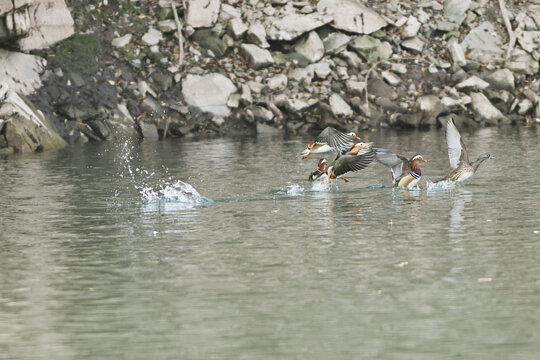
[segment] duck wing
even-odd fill
[[[348,172],[361,170],[368,166],[375,158],[377,153],[371,148],[367,151],[357,155],[345,154],[338,157],[331,166],[333,166],[333,171],[336,176],[342,175]]]
[[[384,165],[390,167],[394,180],[398,181],[403,175],[409,173],[411,169],[409,162],[406,158],[400,155],[394,153],[389,150],[381,148],[375,148],[377,161],[378,161]]]
[[[338,151],[342,152],[350,150],[356,141],[355,137],[348,135],[331,127],[327,127],[319,134],[314,143],[322,144],[326,144]]]
[[[456,126],[453,118],[450,118],[447,122],[446,133],[446,137],[448,148],[448,153],[450,165],[451,169],[456,169],[461,161],[469,162],[468,160],[468,156],[465,145]]]

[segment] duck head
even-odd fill
[[[360,139],[355,132],[349,132],[345,134],[352,137],[353,137],[357,139]]]
[[[410,158],[409,162],[412,170],[417,173],[420,174],[420,171],[419,162],[428,162],[420,154],[416,154]]]
[[[310,181],[314,181],[324,174],[326,174],[325,173],[327,162],[325,158],[319,160],[317,170],[316,170],[309,175],[309,179]]]
[[[353,145],[353,146],[348,153],[350,155],[359,155],[357,154],[361,152],[361,150],[369,149],[371,146],[371,144],[367,143],[360,142]]]
[[[486,160],[487,159],[496,159],[495,157],[488,153],[484,153],[480,155],[479,155],[478,159]]]

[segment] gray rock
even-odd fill
[[[380,97],[384,97],[389,99],[394,100],[398,98],[398,94],[394,91],[394,87],[387,84],[382,80],[377,78],[369,80],[368,87],[368,94],[373,95]]]
[[[373,10],[363,5],[360,1],[350,0],[320,0],[317,5],[317,11],[322,14],[330,15],[333,19],[332,26],[338,29],[359,34],[370,34],[380,29],[388,24],[386,20]]]
[[[531,55],[520,49],[514,49],[511,56],[510,60],[507,64],[507,68],[512,71],[524,74],[533,75],[538,73],[539,69],[539,65],[538,61],[534,59]]]
[[[218,17],[220,9],[221,1],[219,0],[187,0],[187,5],[186,24],[194,28],[207,27],[211,27],[216,21]]]
[[[230,20],[229,25],[229,29],[231,34],[235,39],[239,39],[247,32],[248,28],[240,18],[234,18]]]
[[[424,46],[424,42],[417,37],[413,37],[405,40],[401,42],[401,46],[407,49],[412,50],[418,52],[422,52]]]
[[[402,82],[401,78],[400,78],[396,75],[393,73],[389,71],[382,71],[381,74],[384,80],[389,84],[393,86],[396,86]]]
[[[272,65],[274,62],[270,52],[257,46],[253,44],[242,44],[240,49],[244,56],[245,56],[253,69],[260,69]]]
[[[445,0],[444,5],[444,14],[447,19],[459,25],[460,25],[466,17],[466,13],[471,3],[471,0]]]
[[[159,30],[152,28],[150,28],[142,37],[141,39],[143,44],[150,46],[157,45],[163,38],[162,34]]]
[[[42,83],[40,77],[46,65],[46,60],[38,56],[26,54],[0,49],[0,81],[6,82],[10,89],[16,92],[27,95],[33,92],[42,86]]]
[[[320,63],[316,63],[309,66],[312,70],[315,76],[319,79],[325,79],[331,74],[332,70],[331,68],[333,64],[329,62],[318,62]]]
[[[112,46],[116,47],[121,48],[129,44],[132,38],[132,34],[129,34],[129,33],[121,37],[113,39],[111,43],[112,45]]]
[[[347,46],[351,39],[350,37],[340,32],[332,32],[327,37],[323,39],[323,43],[325,51],[325,54],[333,54],[338,53],[346,49]]]
[[[357,69],[362,69],[360,68],[364,65],[364,61],[354,52],[346,50],[342,51],[338,54],[339,58],[344,59],[349,67]]]
[[[334,93],[330,96],[329,100],[329,104],[332,112],[336,117],[341,116],[349,117],[353,115],[353,112],[350,106],[344,101],[342,97],[335,93]]]
[[[24,51],[30,50],[47,48],[51,45],[72,35],[74,31],[73,27],[74,23],[69,10],[63,0],[51,0],[47,1],[13,1],[13,9],[6,13],[1,22],[0,29],[0,42],[11,42],[16,44],[15,46]],[[4,6],[5,9],[10,8]]]
[[[324,55],[325,49],[323,43],[315,31],[311,31],[304,37],[300,39],[297,43],[295,47],[295,51],[300,54],[304,56],[311,62],[316,62],[321,59]]]
[[[407,38],[416,36],[421,26],[421,23],[413,16],[409,16],[409,17],[406,24],[404,29],[402,31],[402,37]]]
[[[13,1],[11,0],[0,0],[0,16],[4,15],[5,14],[13,9]]]
[[[483,80],[478,77],[474,75],[461,82],[456,85],[456,88],[462,90],[473,90],[480,91],[485,89],[489,87],[489,83]]]
[[[352,95],[363,96],[366,88],[366,83],[363,81],[347,80],[345,83],[347,91]]]
[[[242,14],[240,10],[228,4],[223,3],[221,6],[221,10],[219,16],[220,20],[221,20],[225,22],[234,18],[241,18]]]
[[[305,68],[296,68],[291,70],[288,75],[289,79],[296,81],[301,84],[305,85],[309,85],[311,82],[314,76],[314,72],[313,68],[309,67]]]
[[[420,109],[424,114],[424,123],[434,124],[437,116],[441,113],[446,110],[446,106],[443,103],[438,96],[432,95],[420,96],[417,101]]]
[[[501,62],[504,55],[504,51],[502,48],[502,41],[491,22],[484,22],[470,31],[470,32],[464,39],[461,45],[470,59],[483,63],[496,62]]]
[[[405,74],[408,72],[407,67],[405,64],[396,63],[392,63],[390,69],[393,72],[401,74]]]
[[[494,106],[493,106],[489,100],[484,94],[480,93],[471,93],[470,96],[471,96],[472,108],[478,118],[485,120],[488,124],[497,124],[499,120],[501,120],[505,118],[503,114]]]
[[[252,43],[262,48],[266,48],[270,47],[270,46],[266,39],[266,31],[264,27],[261,23],[257,22],[253,22],[249,27],[247,33],[247,40]]]
[[[219,58],[222,58],[225,54],[227,50],[227,46],[222,39],[209,29],[199,29],[192,35],[192,40],[197,43],[202,47],[206,49],[211,50],[214,55]]]
[[[171,19],[165,19],[167,20],[162,20],[157,23],[157,26],[160,31],[164,33],[168,33],[173,32],[177,30],[177,26],[175,21]]]
[[[301,35],[324,25],[332,21],[332,17],[318,14],[317,13],[307,14],[308,15],[296,14],[289,14],[282,18],[275,19],[267,29],[267,36],[272,40],[290,41],[295,39]]]
[[[228,116],[230,111],[227,105],[228,97],[237,90],[231,80],[223,75],[216,73],[212,73],[207,75],[201,76],[188,74],[182,84],[182,92],[184,99],[188,105],[196,107],[202,111],[209,112],[215,115],[222,116]]]
[[[265,86],[265,85],[259,82],[250,80],[251,81],[247,81],[247,84],[253,93],[260,94],[264,88]]]
[[[526,98],[526,99],[521,100],[518,104],[518,114],[523,115],[527,114],[532,108],[533,110],[533,105],[532,101]]]
[[[267,80],[267,85],[270,90],[282,90],[286,88],[288,81],[287,76],[283,74],[279,74],[272,77]]]
[[[3,135],[3,140],[0,144],[0,153],[29,152],[58,149],[66,146],[67,144],[58,134],[54,126],[42,112],[36,109],[30,101],[23,95],[19,95],[5,83],[0,83],[0,131]]]
[[[540,50],[540,31],[523,31],[518,34],[517,39],[522,49],[530,53],[536,50]]]
[[[287,99],[286,103],[285,104],[285,108],[289,111],[297,114],[302,112],[311,106],[307,101],[300,99],[292,98],[294,99]]]
[[[368,35],[360,35],[353,40],[349,45],[349,46],[367,61],[373,61],[389,59],[392,54],[392,49],[390,44],[386,42],[382,42],[379,40]]]
[[[514,75],[510,70],[506,69],[500,69],[495,71],[489,75],[484,78],[494,89],[499,90],[507,90],[513,92],[515,87],[514,80]]]
[[[460,66],[464,66],[467,64],[466,59],[464,52],[464,51],[461,45],[455,41],[451,41],[448,46],[449,49],[451,53],[452,57],[454,63]]]

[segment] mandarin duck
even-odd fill
[[[361,170],[368,166],[375,158],[376,154],[370,144],[364,143],[357,143],[352,147],[350,151],[343,154],[338,154],[337,158],[332,163],[328,165],[326,159],[320,159],[319,161],[317,170],[310,174],[309,178],[310,182],[315,180],[324,174],[327,174],[326,184],[328,184],[332,179],[339,178],[345,182],[349,182],[349,180],[341,175],[348,172]]]
[[[420,154],[414,155],[408,160],[402,156],[394,153],[389,150],[381,148],[376,148],[376,159],[382,164],[387,166],[391,169],[394,186],[408,188],[410,189],[416,186],[420,180],[421,176],[421,170],[419,164],[421,162],[428,162]]]
[[[331,127],[326,127],[317,137],[315,140],[308,144],[307,148],[302,151],[300,155],[304,160],[309,158],[312,153],[322,153],[331,151],[335,151],[339,153],[343,153],[351,150],[354,145],[359,142],[359,139],[354,132],[343,133]]]
[[[453,118],[451,118],[447,121],[446,134],[446,139],[448,147],[448,153],[450,166],[453,170],[446,176],[438,181],[436,182],[447,181],[451,181],[452,183],[465,181],[466,180],[474,175],[480,165],[487,159],[496,159],[488,153],[484,153],[478,156],[478,158],[473,162],[469,162],[468,154],[464,143],[456,126]]]

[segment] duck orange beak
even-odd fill
[[[305,149],[299,154],[303,160],[305,160],[309,158],[310,157],[311,149],[307,148]]]

